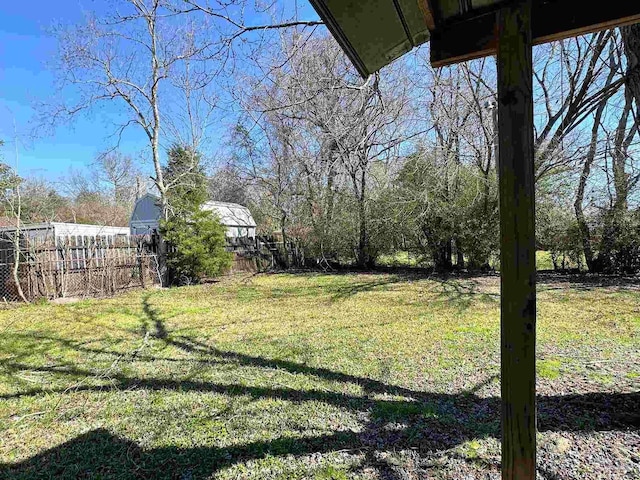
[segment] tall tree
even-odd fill
[[[370,265],[375,256],[370,237],[371,192],[375,186],[374,167],[386,161],[412,134],[404,116],[409,107],[408,85],[401,72],[402,64],[387,70],[384,78],[376,74],[363,82],[331,39],[323,37],[309,39],[299,35],[285,36],[275,57],[264,68],[270,72],[272,81],[266,84],[261,81],[261,74],[248,80],[251,97],[244,100],[249,121],[263,131],[263,144],[280,145],[280,152],[276,157],[292,166],[287,170],[296,172],[296,196],[299,201],[304,193],[315,238],[319,238],[323,256],[325,250],[331,250],[327,236],[336,220],[333,213],[338,190],[343,199],[342,206],[351,205],[353,214],[351,247],[360,266]]]
[[[175,94],[170,82],[182,70],[186,61],[195,57],[206,49],[207,44],[197,33],[193,24],[176,18],[169,3],[159,0],[120,0],[110,14],[102,16],[88,15],[85,23],[74,27],[57,29],[58,52],[55,70],[63,100],[45,110],[44,117],[54,122],[71,119],[83,111],[93,111],[107,103],[116,107],[116,118],[120,118],[115,134],[118,140],[125,129],[136,125],[147,139],[154,172],[153,181],[160,195],[163,208],[166,212],[167,185],[163,175],[161,152],[165,130],[163,121],[168,103],[167,97]]]
[[[43,109],[42,123],[54,123],[71,119],[82,112],[96,110],[105,104],[115,105],[118,109],[113,116],[117,119],[116,142],[127,127],[137,126],[147,139],[154,172],[152,179],[159,193],[165,217],[168,213],[167,192],[169,187],[163,176],[162,148],[175,142],[187,146],[195,151],[200,149],[209,129],[216,126],[217,103],[224,87],[233,82],[228,68],[231,60],[240,57],[240,45],[248,45],[247,38],[250,34],[257,43],[269,32],[283,29],[313,27],[322,23],[314,20],[306,21],[290,16],[290,1],[278,13],[274,8],[251,4],[246,0],[217,1],[173,0],[114,0],[109,14],[88,14],[84,23],[73,27],[56,29],[59,51],[54,65],[61,101]],[[248,17],[259,23],[251,24]]]
[[[23,180],[18,175],[15,169],[0,161],[0,203],[3,207],[5,216],[9,217],[13,222],[15,229],[12,236],[7,238],[12,244],[12,255],[13,259],[12,272],[12,276],[18,297],[27,304],[28,302],[21,285],[19,275],[19,266],[22,253],[21,244],[22,239],[21,235],[22,221],[22,200],[20,187]],[[17,138],[14,138],[15,144],[16,165],[18,161],[18,149]],[[4,141],[0,140],[0,147],[4,145]]]
[[[289,135],[294,134],[286,123],[279,123],[277,118],[272,118],[262,125],[263,141],[256,139],[246,127],[240,124],[236,126],[233,133],[234,151],[233,159],[234,165],[242,174],[248,184],[252,185],[262,198],[260,209],[269,223],[276,227],[270,230],[279,230],[282,237],[283,250],[279,260],[283,267],[289,267],[288,246],[293,237],[289,235],[291,226],[295,223],[294,217],[299,194],[299,171],[291,145]]]

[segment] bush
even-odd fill
[[[554,270],[564,270],[574,267],[582,269],[584,265],[582,239],[579,226],[572,210],[567,206],[548,201],[540,202],[536,211],[536,234],[537,248],[549,252]]]
[[[594,268],[598,272],[625,274],[634,274],[640,272],[640,209],[633,211],[618,212],[612,211],[606,212],[600,220],[599,225],[600,236],[599,249]]]
[[[202,278],[218,276],[230,268],[232,261],[232,254],[226,250],[225,228],[210,211],[196,211],[188,217],[182,216],[173,216],[161,225],[161,233],[169,245],[167,264],[169,269],[170,283],[198,283]]]

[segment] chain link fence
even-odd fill
[[[125,289],[161,284],[161,279],[157,255],[150,239],[143,236],[120,238],[108,238],[107,237],[76,237],[44,241],[36,241],[32,239],[21,239],[18,246],[11,240],[0,240],[0,301],[11,302],[24,300],[33,301],[41,298],[50,299],[69,297],[102,297],[112,295]]]

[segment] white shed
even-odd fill
[[[21,237],[42,242],[56,239],[56,243],[63,239],[76,245],[85,244],[92,240],[100,238],[111,243],[118,238],[128,238],[130,234],[129,228],[122,227],[58,222],[43,222],[45,223],[23,224],[20,228]],[[16,230],[16,227],[2,227],[0,230],[0,238],[13,239]]]
[[[255,238],[256,232],[256,224],[248,208],[238,204],[210,201],[203,204],[203,210],[212,211],[219,218],[222,225],[226,227],[226,236],[230,238]],[[159,228],[159,223],[162,216],[159,197],[151,194],[147,194],[136,201],[131,218],[130,225],[131,234],[135,235],[142,234],[148,234]]]

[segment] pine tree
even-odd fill
[[[163,173],[170,188],[167,197],[169,205],[169,218],[161,224],[161,233],[170,246],[167,261],[170,274],[171,283],[196,283],[205,277],[214,277],[219,275],[230,267],[232,256],[226,249],[226,229],[211,211],[203,211],[202,207],[207,199],[207,181],[199,154],[180,146],[173,146],[169,151],[169,162]]]
[[[168,163],[163,172],[163,176],[168,187],[167,198],[170,210],[177,214],[192,212],[198,210],[207,201],[207,178],[201,163],[201,157],[199,153],[179,145],[173,145],[168,152]]]

